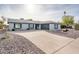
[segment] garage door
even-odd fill
[[[41,29],[44,30],[49,30],[49,24],[41,24]]]

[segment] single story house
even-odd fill
[[[36,21],[28,20],[18,19],[20,20],[16,19],[8,19],[9,28],[7,29],[12,31],[19,30],[61,30],[60,23],[58,23],[50,21]]]

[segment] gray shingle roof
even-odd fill
[[[29,19],[25,20],[15,19],[8,19],[8,22],[11,23],[28,23],[41,24],[52,24],[53,22],[53,24],[57,22],[49,21],[29,21]],[[59,24],[58,22],[57,24]]]

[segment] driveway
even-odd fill
[[[53,34],[49,33],[45,31],[32,31],[34,32],[30,31],[32,32],[10,32],[16,34],[23,36],[29,40],[33,43],[39,48],[45,52],[46,53],[56,53],[57,52],[66,46],[70,43],[74,41],[74,40],[75,39],[66,37]]]
[[[71,43],[65,47],[60,50],[61,51],[55,52],[58,54],[79,54],[79,38],[76,39]]]

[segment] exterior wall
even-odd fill
[[[39,28],[41,31],[41,24],[39,24]]]
[[[7,29],[11,30],[14,29],[14,23],[9,23],[9,28]]]
[[[19,30],[27,30],[29,28],[29,24],[21,24],[22,27],[18,29],[14,28],[14,26],[15,28],[14,23],[9,23],[9,27],[8,30],[12,31],[12,29]],[[16,22],[15,25],[17,24]]]
[[[27,29],[31,30],[35,29],[36,30],[35,28],[36,24],[21,24],[21,28],[17,29],[15,27],[15,30],[27,30]],[[60,30],[61,30],[60,24],[59,23],[57,27],[58,27],[56,30],[55,26],[58,24],[49,24],[49,30],[55,30],[53,31]],[[14,27],[14,23],[9,23],[9,30],[10,30],[14,29],[15,25]],[[42,26],[40,23],[39,26],[39,30],[43,29],[41,28]],[[16,24],[16,23],[15,22],[15,24]],[[45,30],[45,29],[44,28],[44,30]]]
[[[59,23],[58,28],[58,30],[61,30],[61,25]]]
[[[60,24],[58,24],[58,28],[56,29],[55,29],[55,25],[53,24],[49,24],[49,30],[54,30],[54,31],[59,30],[61,30]]]
[[[54,30],[54,24],[49,24],[49,30]]]
[[[29,24],[29,29],[31,29],[29,30],[34,29],[34,24]]]
[[[22,30],[27,30],[29,28],[29,24],[22,24]]]
[[[34,25],[34,31],[35,29],[35,23]]]

